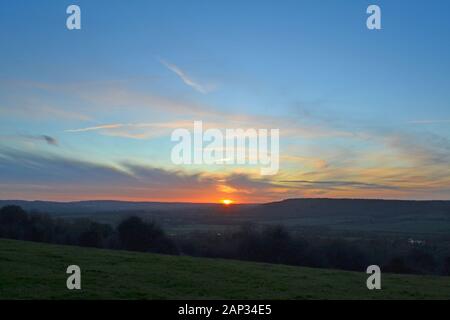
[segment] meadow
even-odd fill
[[[450,277],[382,274],[382,290],[368,290],[366,286],[367,275],[363,272],[352,272],[327,269],[319,269],[229,260],[160,255],[47,244],[0,239],[0,299],[450,299]],[[81,290],[67,290],[66,285],[66,267],[73,264],[79,265],[81,269]]]

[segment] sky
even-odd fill
[[[450,199],[450,18],[450,1],[298,1],[236,1],[116,1],[112,0],[66,1],[43,0],[39,1],[3,0],[0,6],[0,199],[63,200],[111,199],[137,201],[165,201],[216,202],[226,198],[242,203],[266,202],[299,197],[414,199]],[[192,130],[194,121],[202,121],[206,128],[280,129],[280,169],[274,176],[261,176],[258,165],[176,165],[171,160],[171,134],[177,127]],[[381,7],[382,30],[370,30],[366,28],[367,8],[371,3]],[[66,9],[71,3],[81,7],[81,30],[68,30]]]

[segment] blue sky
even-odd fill
[[[314,196],[449,199],[450,177],[447,171],[450,158],[450,25],[448,1],[134,1],[48,1],[2,1],[0,15],[0,167],[4,182],[0,198],[12,198],[71,200],[93,197],[102,198],[213,201],[226,196],[247,202],[274,200],[286,196]],[[170,161],[170,130],[199,119],[213,127],[281,128],[281,165],[280,175],[269,179],[256,176],[253,169],[246,167],[176,167]],[[80,5],[82,13],[82,30],[70,31],[65,28],[66,8],[71,4]],[[382,11],[382,30],[372,32],[366,28],[366,9],[369,4],[378,4]],[[162,195],[153,193],[162,183],[175,190],[186,182],[190,178],[196,186],[192,192],[163,190]],[[93,185],[91,170],[106,178],[107,183],[95,185],[95,193],[82,191]],[[137,173],[130,169],[131,163],[135,171],[164,174],[135,180]],[[48,176],[29,166],[30,162],[50,172]],[[125,197],[119,189],[125,186],[131,188]],[[70,177],[84,177],[70,185]],[[117,190],[111,190],[111,181],[117,181]],[[43,136],[52,137],[57,143],[49,143]],[[67,192],[60,191],[60,186],[67,186]],[[68,163],[75,168],[66,170]]]

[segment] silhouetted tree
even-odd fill
[[[92,247],[103,247],[106,240],[112,233],[112,228],[108,225],[98,223],[94,222],[91,222],[89,229],[81,233],[79,239],[79,243],[81,246]]]
[[[326,246],[325,251],[328,262],[328,267],[350,270],[363,270],[367,264],[365,256],[361,250],[355,245],[348,242],[339,240],[335,240]]]
[[[275,263],[290,263],[288,262],[292,257],[293,253],[293,242],[291,237],[288,231],[284,227],[280,225],[274,226],[268,226],[263,230],[262,235],[262,241],[265,259],[265,261]]]
[[[408,255],[407,260],[409,265],[413,266],[414,270],[420,273],[429,273],[433,272],[436,268],[436,263],[435,259],[429,252],[425,252],[423,248],[413,248]]]
[[[21,224],[25,223],[28,219],[28,214],[19,206],[14,205],[10,205],[4,207],[0,209],[0,223],[3,224],[8,225],[17,224]]]
[[[254,224],[247,222],[242,225],[239,230],[234,237],[237,241],[237,255],[239,259],[245,260],[262,261],[264,256],[262,249],[262,243],[261,236]]]
[[[176,253],[176,248],[172,241],[168,239],[161,228],[155,222],[145,222],[140,218],[135,216],[126,219],[120,223],[117,229],[118,231],[120,241],[125,249],[135,251],[144,251],[164,253]]]
[[[26,229],[28,222],[28,215],[20,206],[10,205],[11,206],[6,206],[0,209],[0,235],[1,237],[17,239],[25,239],[26,233]]]
[[[26,235],[27,240],[35,241],[40,242],[57,242],[57,239],[55,235],[55,222],[50,216],[43,214],[36,213],[34,214],[30,214],[29,219],[29,225],[27,231],[27,237]]]
[[[388,264],[385,265],[382,269],[383,271],[391,273],[399,273],[408,274],[414,272],[411,268],[407,266],[404,258],[402,257],[395,257],[390,260]]]

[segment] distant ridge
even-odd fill
[[[416,213],[425,214],[429,212],[450,215],[450,201],[444,200],[395,200],[373,199],[356,199],[314,198],[294,198],[261,204],[242,204],[234,205],[236,211],[240,211],[244,214],[272,215],[277,216],[320,215],[357,214],[396,215],[404,213],[409,214]],[[222,204],[205,203],[161,202],[138,202],[114,200],[93,200],[66,202],[44,201],[36,200],[32,201],[22,200],[0,200],[0,207],[8,205],[18,205],[29,211],[39,211],[51,213],[82,213],[154,210],[163,211],[171,210],[221,208]]]
[[[137,215],[146,219],[155,219],[164,225],[175,228],[185,228],[190,231],[195,230],[219,230],[231,226],[236,227],[248,222],[256,224],[281,224],[291,228],[314,228],[308,230],[345,230],[371,232],[399,233],[410,236],[420,234],[445,236],[450,234],[450,201],[432,200],[419,201],[405,200],[307,198],[306,198],[300,199],[288,199],[276,202],[255,205],[241,204],[226,207],[220,204],[168,203],[160,202],[137,202],[98,200],[88,201],[66,202],[11,200],[0,200],[0,207],[13,204],[18,205],[30,212],[37,212],[46,213],[64,218],[89,218],[106,223],[119,223],[125,216]]]
[[[442,200],[394,200],[372,199],[344,199],[322,198],[301,198],[297,199],[288,199],[280,201],[263,204],[254,209],[261,215],[270,215],[288,217],[294,217],[309,215],[317,217],[318,216],[343,215],[350,216],[355,215],[378,216],[391,216],[418,214],[424,215],[427,214],[436,214],[450,216],[450,201]]]
[[[17,205],[29,211],[37,211],[51,213],[80,213],[78,212],[88,213],[112,211],[124,211],[147,210],[169,210],[187,208],[193,208],[209,206],[215,206],[215,204],[178,203],[162,202],[135,202],[111,200],[92,200],[67,202],[45,201],[36,200],[32,201],[22,200],[0,200],[0,207],[8,205]]]

